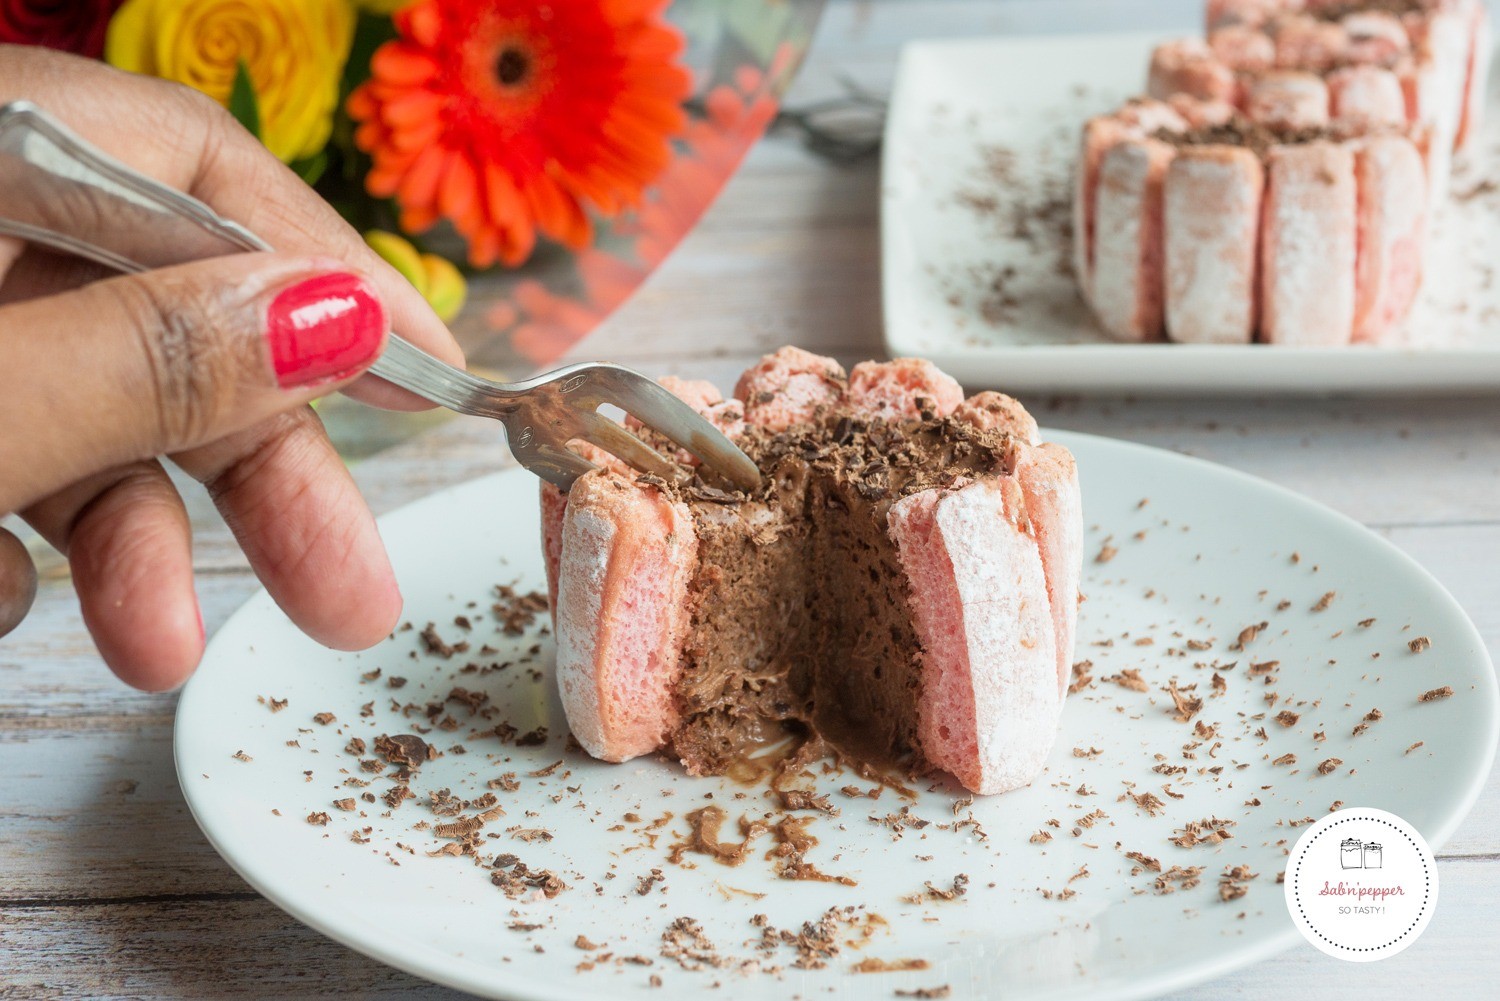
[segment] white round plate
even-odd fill
[[[1298,942],[1276,881],[1301,827],[1339,803],[1390,810],[1439,847],[1473,804],[1492,762],[1497,733],[1496,681],[1480,637],[1451,597],[1408,557],[1354,522],[1265,482],[1175,454],[1090,436],[1056,434],[1078,456],[1089,526],[1078,653],[1093,681],[1070,697],[1046,772],[1030,788],[970,804],[947,784],[923,784],[910,802],[888,789],[875,800],[841,793],[878,788],[855,775],[814,769],[838,816],[814,816],[809,861],[858,885],[779,879],[764,836],[735,869],[694,853],[668,860],[689,811],[718,803],[732,819],[782,815],[765,788],[685,775],[674,763],[651,759],[609,766],[571,748],[552,682],[550,636],[505,637],[489,611],[495,584],[542,588],[534,478],[511,470],[442,492],[381,519],[414,627],[361,656],[328,652],[300,635],[262,592],[221,628],[179,704],[175,752],[183,791],[203,831],[228,862],[270,900],[321,932],[397,968],[486,997],[520,999],[671,998],[718,983],[733,998],[946,996],[957,999],[1132,998],[1153,995],[1225,973]],[[554,897],[509,898],[471,858],[439,855],[430,792],[474,802],[506,772],[494,793],[505,814],[483,826],[480,850],[555,871],[569,887]],[[392,780],[364,771],[345,744],[429,725],[423,706],[458,687],[489,696],[479,715],[448,700],[427,739],[444,754],[422,766],[399,810],[356,798],[392,788]],[[714,948],[715,964],[664,955],[663,936],[678,918],[693,918]],[[763,925],[796,933],[838,907],[823,956],[796,935],[763,937]],[[472,646],[446,660],[421,650],[418,633],[431,621],[444,641]],[[1127,852],[1200,873],[1158,893],[1157,874]],[[1171,839],[1206,818],[1229,839],[1182,848]],[[523,734],[545,725],[543,744],[502,743],[493,733],[503,720]],[[1184,722],[1168,689],[1202,707]],[[1255,875],[1222,886],[1220,876],[1238,865]],[[1420,694],[1447,685],[1453,696],[1419,703]],[[1265,622],[1258,635],[1237,649],[1244,628]],[[1371,708],[1383,717],[1352,733]],[[947,900],[960,873],[967,892]]]

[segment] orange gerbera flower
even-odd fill
[[[399,38],[382,46],[371,59],[372,78],[349,95],[348,112],[358,124],[354,142],[374,158],[365,187],[375,197],[395,197],[407,232],[421,232],[445,216],[467,240],[473,265],[518,264],[531,253],[538,231],[575,249],[589,244],[593,230],[584,206],[609,216],[639,203],[645,189],[671,161],[671,139],[686,123],[681,103],[692,92],[690,75],[676,62],[683,40],[659,15],[669,0],[418,0],[394,15]]]

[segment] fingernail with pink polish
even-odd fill
[[[389,325],[383,303],[363,277],[345,273],[329,273],[306,279],[281,291],[268,306],[265,328],[276,378],[281,388],[304,388],[348,377],[375,361]]]

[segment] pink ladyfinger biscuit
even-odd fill
[[[1271,27],[1275,46],[1277,66],[1284,69],[1325,72],[1337,66],[1343,59],[1349,44],[1347,32],[1341,24],[1298,14],[1279,17]]]
[[[1096,220],[1095,213],[1099,167],[1106,152],[1126,136],[1130,128],[1112,116],[1100,116],[1089,120],[1083,128],[1080,154],[1076,171],[1073,210],[1073,248],[1074,270],[1085,299],[1092,303],[1092,282]]]
[[[550,616],[555,633],[557,623],[558,591],[558,580],[562,548],[562,529],[568,501],[565,493],[549,482],[543,480],[539,492],[541,536],[543,559],[548,592]]]
[[[1328,124],[1330,102],[1327,83],[1315,73],[1296,71],[1275,71],[1258,77],[1248,85],[1245,100],[1245,113],[1253,122],[1278,127],[1300,127],[1319,126]]]
[[[1073,215],[1074,237],[1074,269],[1085,299],[1092,305],[1094,272],[1097,259],[1097,213],[1099,172],[1105,155],[1115,146],[1128,139],[1149,135],[1162,128],[1178,131],[1187,128],[1187,123],[1171,104],[1147,98],[1131,100],[1115,113],[1090,119],[1083,128],[1081,154],[1075,176]],[[1179,95],[1179,100],[1190,100]]]
[[[1184,147],[1169,167],[1164,186],[1165,320],[1168,336],[1174,341],[1192,343],[1250,343],[1256,328],[1258,307],[1257,266],[1264,174],[1259,157],[1246,148],[1222,145]]]
[[[1451,145],[1457,146],[1465,106],[1473,40],[1471,36],[1472,20],[1460,8],[1468,4],[1453,3],[1444,5],[1420,21],[1420,28],[1412,27],[1417,36],[1414,54],[1419,68],[1418,120],[1433,125],[1435,139],[1447,138]]]
[[[1039,773],[1051,748],[1062,703],[1056,676],[1058,651],[1041,554],[1027,514],[1024,494],[1014,477],[1001,477],[948,490],[930,489],[900,499],[889,510],[889,530],[911,590],[914,627],[921,642],[922,695],[918,707],[918,733],[925,758],[955,775],[966,788],[980,794],[998,793],[1026,785]]]
[[[1065,697],[1070,682],[1078,609],[1081,574],[1083,537],[1082,503],[1075,459],[1067,449],[1052,443],[1022,450],[1014,474],[1022,489],[1028,516],[1037,539],[1047,586],[1056,642],[1059,697]]]
[[[1236,92],[1236,83],[1233,71],[1215,53],[1205,41],[1189,38],[1162,43],[1153,51],[1148,75],[1148,93],[1157,99],[1166,100],[1175,94],[1184,93],[1205,100],[1232,100]]]
[[[1220,61],[1234,71],[1256,73],[1269,70],[1275,66],[1275,46],[1270,36],[1260,29],[1244,25],[1230,25],[1211,32],[1208,40],[1209,46]]]
[[[670,501],[658,491],[607,473],[587,473],[574,483],[563,527],[562,547],[570,554],[559,579],[557,677],[571,731],[588,753],[605,761],[623,761],[661,747],[679,717],[672,692],[689,612],[687,589],[696,560],[696,533],[686,504]]]
[[[981,430],[999,430],[1012,435],[1031,445],[1040,444],[1039,428],[1035,420],[1017,400],[1004,394],[992,391],[983,391],[968,398],[955,409],[952,416]]]
[[[569,496],[549,482],[542,479],[539,483],[539,494],[541,517],[542,550],[552,618],[555,630],[558,596],[558,582],[562,526]],[[570,449],[598,467],[624,472],[630,469],[622,460],[598,447],[584,441],[574,441],[569,444]]]
[[[1411,43],[1407,30],[1400,19],[1388,12],[1380,11],[1363,11],[1350,14],[1340,21],[1347,39],[1344,60],[1351,63],[1389,67],[1411,50]]]
[[[1326,77],[1332,117],[1335,121],[1359,125],[1364,128],[1384,126],[1404,126],[1407,122],[1407,108],[1402,86],[1397,76],[1389,70],[1371,65],[1358,65],[1341,68]]]
[[[1233,25],[1242,25],[1250,27],[1259,27],[1265,25],[1278,15],[1301,8],[1301,0],[1209,0],[1206,4],[1206,31],[1210,33],[1222,27]]]
[[[1490,18],[1485,3],[1474,0],[1470,14],[1470,46],[1465,83],[1464,102],[1455,142],[1459,149],[1471,148],[1483,122],[1488,77],[1493,56],[1493,40]]]
[[[1446,196],[1451,175],[1457,120],[1442,109],[1443,75],[1429,60],[1412,58],[1402,62],[1395,71],[1402,84],[1406,101],[1408,121],[1422,128],[1429,204],[1440,205]]]
[[[761,358],[757,364],[743,373],[737,383],[734,396],[744,403],[746,422],[778,430],[810,420],[819,408],[837,404],[844,396],[845,372],[836,361],[789,345]]]
[[[1262,237],[1262,338],[1271,344],[1304,346],[1324,346],[1350,343],[1354,311],[1357,200],[1352,153],[1347,147],[1326,142],[1273,147],[1267,158],[1268,178]]]
[[[1168,103],[1182,118],[1188,128],[1194,128],[1224,125],[1233,119],[1238,112],[1235,105],[1225,101],[1204,101],[1181,93],[1170,98]]]
[[[1152,341],[1161,339],[1163,320],[1162,287],[1162,182],[1175,150],[1171,146],[1154,138],[1124,141],[1111,148],[1101,161],[1095,209],[1095,255],[1091,299],[1102,326],[1115,338],[1128,341]]]
[[[925,359],[902,358],[887,362],[863,362],[855,366],[848,377],[847,404],[852,414],[870,419],[881,418],[892,420],[920,417],[925,408],[939,416],[949,415],[964,399],[963,390],[956,381]]]
[[[1426,209],[1424,168],[1419,153],[1409,140],[1395,136],[1381,136],[1362,142],[1354,158],[1358,191],[1358,254],[1353,338],[1358,341],[1388,344],[1397,339],[1422,283]]]

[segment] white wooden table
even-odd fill
[[[63,563],[43,561],[43,583],[33,617],[0,645],[0,997],[348,997],[457,998],[365,958],[301,926],[250,890],[209,847],[189,817],[174,777],[171,755],[173,698],[126,691],[102,666],[81,623]],[[1223,462],[1303,492],[1372,526],[1427,566],[1466,607],[1495,654],[1500,645],[1500,397],[1339,401],[1062,398],[1026,400],[1045,424],[1133,439]],[[578,353],[626,362],[654,374],[669,372],[727,383],[754,357],[789,341],[852,362],[879,354],[876,167],[829,167],[784,137],[763,142],[702,224],[643,290]],[[1500,783],[1493,779],[1473,814],[1441,854],[1442,900],[1426,936],[1399,957],[1377,964],[1341,964],[1305,946],[1179,998],[1491,997],[1500,978],[1495,901],[1500,898]],[[793,101],[828,95],[842,74],[878,92],[888,88],[899,43],[912,37],[1079,28],[1190,26],[1200,0],[884,0],[833,4]],[[479,421],[454,421],[355,467],[377,514],[509,462],[496,432]],[[199,582],[208,628],[213,631],[257,586],[210,505],[194,497]]]

